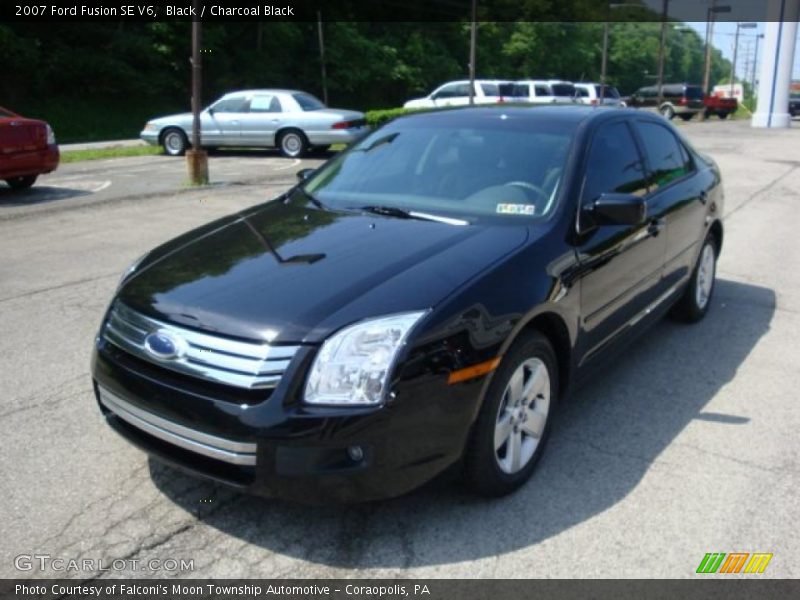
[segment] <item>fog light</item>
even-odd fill
[[[361,446],[350,446],[347,451],[349,458],[355,462],[360,462],[364,457],[364,452]]]

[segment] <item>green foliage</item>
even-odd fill
[[[153,23],[114,22],[54,23],[41,22],[0,25],[0,45],[4,74],[0,81],[0,102],[23,114],[44,118],[52,123],[61,142],[136,136],[147,118],[190,109],[190,23],[165,21]],[[362,22],[336,21],[324,23],[329,105],[364,110],[377,106],[398,106],[410,98],[426,94],[445,81],[468,77],[469,23],[465,22]],[[600,78],[603,24],[587,20],[601,18],[593,0],[498,0],[498,5],[525,20],[478,23],[477,74],[479,78],[556,78],[589,81]],[[206,105],[229,90],[262,87],[298,88],[323,96],[316,23],[279,21],[261,22],[205,22],[203,30],[203,100]],[[609,28],[608,80],[626,94],[655,81],[661,24],[654,22],[614,22]],[[678,32],[669,24],[664,80],[702,83],[704,59],[703,39],[693,31]],[[711,76],[712,85],[730,72],[730,64],[714,49]]]
[[[367,124],[372,128],[378,127],[392,120],[397,117],[414,112],[424,112],[424,110],[399,108],[393,108],[391,109],[383,109],[367,111],[366,116]]]
[[[60,161],[64,163],[77,162],[89,160],[108,159],[112,158],[156,155],[161,154],[161,148],[156,146],[146,145],[139,146],[121,146],[106,148],[79,150],[74,150],[61,152]]]

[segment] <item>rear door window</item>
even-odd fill
[[[283,111],[278,97],[273,95],[256,95],[251,99],[250,106],[250,113],[279,113]]]
[[[498,84],[492,83],[481,83],[480,86],[483,92],[484,96],[499,96],[500,92]],[[469,93],[467,87],[467,96]]]

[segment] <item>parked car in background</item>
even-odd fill
[[[790,96],[788,111],[791,117],[794,117],[800,115],[800,93],[792,93]]]
[[[120,281],[94,340],[92,375],[99,411],[117,432],[161,461],[242,491],[304,502],[363,501],[399,495],[417,487],[458,463],[474,491],[491,497],[510,493],[528,480],[544,450],[557,407],[574,384],[585,382],[669,310],[686,321],[702,320],[712,303],[716,262],[723,243],[723,195],[719,168],[660,117],[635,111],[574,106],[523,107],[503,105],[417,113],[394,119],[316,169],[298,172],[299,183],[274,200],[245,209],[158,246],[132,265]],[[668,381],[671,367],[666,363],[653,381]]]
[[[284,156],[294,158],[301,157],[312,149],[323,150],[334,144],[352,142],[367,131],[365,115],[357,111],[329,108],[314,96],[302,91],[278,89],[259,89],[228,93],[201,112],[201,143],[204,148],[232,147],[277,147]],[[192,126],[192,113],[183,113],[149,120],[140,135],[143,140],[154,145],[162,145],[166,154],[173,156],[182,155],[190,145]]]
[[[437,88],[427,96],[410,100],[403,105],[404,108],[431,108],[451,106],[465,106],[469,104],[470,88],[470,80],[460,80],[446,83]],[[513,94],[512,82],[505,80],[474,80],[474,104],[490,104],[504,102],[507,97]]]
[[[709,118],[714,115],[718,116],[721,119],[726,119],[730,114],[735,113],[738,108],[738,100],[734,97],[727,97],[715,94],[704,97],[704,103],[705,107],[704,114],[704,118]]]
[[[4,180],[12,189],[23,189],[31,187],[40,175],[54,171],[59,163],[60,155],[53,130],[45,121],[23,117],[7,109],[0,107],[0,179]]]
[[[601,104],[605,106],[625,107],[625,103],[622,99],[617,89],[612,86],[602,86],[599,83],[585,82],[575,83],[576,97],[578,102],[583,104],[596,105]],[[602,103],[600,100],[602,94]]]
[[[545,103],[566,102],[571,103],[576,102],[576,92],[575,87],[571,82],[559,80],[522,80],[514,82],[515,89],[514,100],[534,103]]]
[[[663,116],[669,120],[677,116],[684,120],[689,120],[699,113],[705,110],[703,90],[701,86],[681,83],[663,84],[660,101],[657,86],[648,86],[640,88],[630,97],[629,106],[657,111]]]

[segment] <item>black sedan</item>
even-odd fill
[[[300,183],[278,198],[191,231],[149,252],[128,269],[102,322],[93,353],[93,378],[98,403],[110,426],[161,461],[249,492],[306,501],[361,501],[403,494],[455,464],[475,491],[488,495],[506,494],[527,481],[543,451],[557,404],[620,348],[667,312],[689,321],[699,321],[709,308],[723,235],[721,218],[723,198],[719,169],[660,117],[637,111],[572,106],[502,107],[451,110],[407,116],[387,124],[312,172],[300,172]]]

